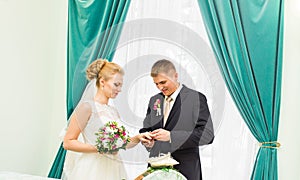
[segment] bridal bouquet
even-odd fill
[[[129,135],[124,126],[119,126],[117,122],[113,121],[109,121],[101,128],[95,134],[97,137],[96,142],[96,146],[98,150],[99,153],[108,153],[112,154],[119,151],[121,149],[125,149],[127,144],[129,143],[130,139]]]

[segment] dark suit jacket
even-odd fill
[[[203,94],[194,90],[190,89],[183,85],[183,86],[174,103],[165,126],[163,127],[163,114],[157,115],[154,105],[157,99],[160,99],[161,105],[161,111],[163,112],[164,95],[160,93],[152,97],[149,102],[146,118],[144,120],[142,129],[140,129],[140,133],[150,131],[161,128],[163,128],[170,131],[171,137],[171,142],[156,141],[153,147],[149,149],[150,153],[150,157],[157,156],[161,153],[166,153],[171,152],[172,157],[177,160],[180,164],[175,166],[188,180],[197,180],[202,179],[201,166],[199,154],[199,145],[209,144],[213,142],[214,136],[213,126],[206,98]]]

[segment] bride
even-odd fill
[[[90,81],[85,90],[80,101],[70,118],[69,124],[63,141],[63,145],[64,149],[68,150],[67,153],[63,173],[63,179],[73,180],[80,179],[98,179],[117,180],[126,179],[126,173],[122,162],[117,153],[113,154],[108,154],[98,153],[96,146],[96,137],[95,133],[108,121],[116,121],[121,124],[120,119],[117,109],[107,104],[110,98],[115,98],[121,90],[122,86],[124,73],[121,67],[115,63],[106,61],[107,60],[99,59],[89,65],[86,71],[87,79]],[[150,138],[148,134],[140,134],[130,138],[130,141],[126,148],[131,148],[138,144],[141,140],[145,142],[146,138]],[[81,134],[83,141],[78,140]]]

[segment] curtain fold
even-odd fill
[[[218,0],[198,0],[198,2],[211,44],[228,89],[237,107],[243,118],[253,135],[261,145],[257,155],[256,160],[251,177],[251,179],[278,179],[277,164],[277,147],[281,145],[277,142],[280,105],[282,64],[283,28],[283,0],[258,0],[244,1],[232,0],[228,1]]]
[[[100,58],[108,59],[110,61],[112,60],[122,29],[123,23],[126,17],[130,3],[130,0],[87,0],[83,1],[77,0],[69,0],[68,15],[68,37],[67,60],[67,117],[69,118],[80,99],[82,93],[87,83],[85,72],[86,67],[94,60]],[[60,145],[60,147],[48,176],[54,178],[61,178],[66,151]]]

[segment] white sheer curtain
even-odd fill
[[[227,90],[213,55],[205,29],[202,20],[199,8],[196,0],[132,0],[118,47],[113,60],[123,66],[125,71],[123,91],[117,99],[113,101],[114,105],[118,108],[123,119],[132,134],[136,134],[141,127],[143,119],[146,113],[149,98],[158,92],[149,74],[151,66],[156,60],[164,58],[172,60],[175,64],[179,73],[180,82],[205,94],[208,100],[209,105],[215,129],[215,140],[212,145],[200,147],[200,153],[202,165],[203,178],[206,180],[234,180],[249,179],[251,174],[257,151],[258,146],[239,114]],[[148,154],[143,147],[140,145],[135,148],[125,152],[122,154],[129,175],[129,179],[133,179],[141,173],[146,170]]]

